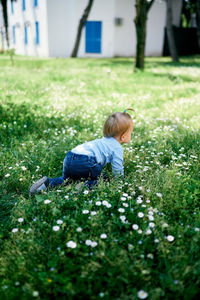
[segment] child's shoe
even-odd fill
[[[30,192],[29,190],[30,195],[34,195],[33,194],[41,192],[46,190],[49,184],[49,180],[48,177],[45,176],[43,177],[32,185],[30,188]]]

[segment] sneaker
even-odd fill
[[[30,188],[30,192],[29,190],[30,195],[44,191],[47,189],[48,185],[49,182],[48,177],[45,176],[43,177],[32,185]]]

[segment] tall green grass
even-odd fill
[[[199,153],[200,143],[200,57],[182,58],[180,64],[171,63],[169,58],[147,58],[145,71],[133,73],[133,60],[128,58],[108,59],[36,59],[24,57],[15,57],[13,67],[7,56],[0,56],[0,63],[0,180],[0,299],[121,299],[197,299],[200,293],[200,213],[199,209],[200,189]],[[102,126],[108,115],[116,111],[122,111],[129,106],[133,108],[134,129],[132,141],[124,147],[125,179],[117,183],[113,180],[109,167],[105,169],[111,179],[106,181],[100,180],[98,187],[91,191],[84,190],[78,195],[73,182],[43,194],[30,198],[28,192],[30,185],[42,176],[46,175],[50,177],[60,176],[62,172],[62,163],[67,151],[79,144],[102,136]]]

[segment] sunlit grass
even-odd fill
[[[199,293],[200,263],[200,213],[199,209],[200,185],[199,171],[200,127],[200,57],[182,58],[180,64],[172,63],[169,58],[146,58],[146,68],[144,72],[133,73],[133,60],[128,58],[108,59],[39,59],[24,57],[14,57],[14,67],[7,56],[0,56],[0,160],[0,221],[0,295],[2,299],[31,299],[35,297],[39,299],[135,299],[143,297],[150,299],[197,299]],[[101,179],[97,188],[77,194],[74,182],[44,194],[30,198],[28,194],[29,186],[36,180],[45,175],[52,177],[61,175],[63,160],[67,151],[81,143],[102,136],[102,126],[108,115],[116,111],[122,111],[128,107],[133,107],[134,130],[131,143],[125,146],[124,164],[125,168],[125,180],[117,183],[111,177],[107,182]],[[110,175],[110,169],[106,167],[106,172]]]

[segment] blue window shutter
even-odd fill
[[[26,10],[26,4],[25,0],[22,0],[22,9],[25,10]]]
[[[27,46],[28,42],[28,37],[27,26],[24,26],[24,42]]]
[[[13,44],[17,43],[16,42],[16,37],[15,30],[15,26],[12,26],[13,40]]]
[[[101,44],[102,26],[102,22],[100,21],[87,21],[85,27],[85,33],[86,31],[85,40],[85,52],[88,53],[101,53]]]
[[[14,8],[12,0],[11,3],[11,13],[14,14]]]
[[[37,20],[35,23],[36,37],[36,44],[39,44],[39,23]]]

